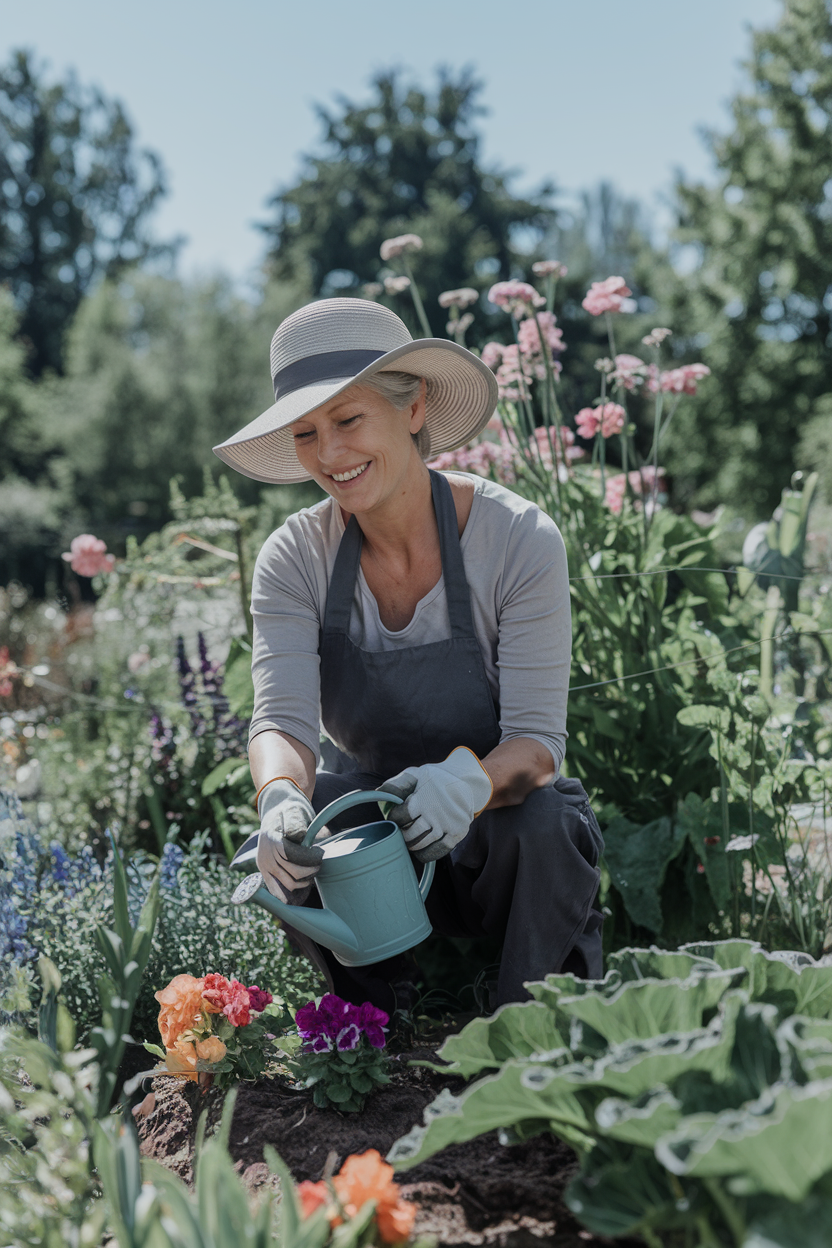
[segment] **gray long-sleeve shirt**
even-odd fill
[[[500,712],[501,741],[525,736],[540,742],[550,750],[558,770],[564,756],[566,711],[571,651],[571,621],[567,562],[563,540],[555,523],[535,505],[501,486],[472,474],[466,475],[475,485],[472,508],[460,544],[470,592],[475,633],[483,654],[486,676]],[[344,526],[339,506],[329,499],[293,515],[265,541],[255,566],[252,591],[254,711],[249,736],[277,729],[299,740],[320,758],[320,683],[318,646],[328,587]],[[389,631],[381,622],[376,602],[359,570],[350,620],[350,640],[368,652],[423,645],[451,636],[443,577],[418,603],[411,621],[402,631]]]

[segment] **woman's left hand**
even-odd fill
[[[491,800],[492,782],[476,755],[465,747],[457,747],[443,763],[408,768],[383,784],[381,789],[404,799],[402,805],[391,808],[387,817],[399,825],[410,851],[422,862],[438,859],[446,855],[465,837],[473,820]]]

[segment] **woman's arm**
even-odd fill
[[[521,804],[532,790],[549,785],[555,777],[556,772],[551,751],[538,741],[527,738],[517,737],[501,743],[481,761],[493,784],[493,793],[486,809],[493,809]]]
[[[271,779],[282,777],[290,779],[311,799],[315,784],[316,764],[314,753],[304,744],[282,731],[266,730],[257,734],[250,743],[249,750],[250,769],[256,793]]]

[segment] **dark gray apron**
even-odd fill
[[[368,652],[353,644],[348,633],[363,538],[353,515],[341,540],[329,586],[319,649],[322,720],[328,735],[347,756],[342,773],[319,772],[313,797],[316,811],[347,791],[376,788],[406,767],[442,761],[456,746],[466,746],[483,759],[500,741],[499,714],[490,689],[474,628],[451,488],[444,475],[430,471],[451,634],[447,640],[382,652]],[[532,792],[521,805],[485,812],[473,821],[467,837],[437,864],[437,875],[426,906],[434,928],[450,936],[492,936],[503,942],[496,1002],[527,999],[523,982],[562,968],[572,956],[579,974],[601,974],[600,917],[591,907],[597,890],[601,835],[580,782],[560,777],[552,786]],[[357,1004],[368,999],[388,1011],[395,1006],[395,980],[402,975],[402,957],[374,967],[344,968],[325,949],[306,950],[326,966],[332,989]],[[343,817],[343,827],[378,818],[376,807],[356,808]],[[321,904],[314,891],[307,904]]]
[[[475,634],[458,533],[458,521],[450,485],[442,475],[431,470],[431,488],[439,532],[442,565],[451,635],[447,640],[375,653],[360,649],[349,639],[349,623],[359,569],[363,537],[355,516],[351,517],[339,547],[329,587],[319,649],[322,722],[330,738],[351,758],[358,770],[390,778],[407,767],[443,761],[456,746],[466,746],[481,758],[493,750],[500,740],[499,716],[488,683],[480,647]]]

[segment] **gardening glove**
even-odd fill
[[[474,753],[465,747],[457,747],[443,763],[408,768],[383,784],[383,790],[404,799],[402,804],[392,808],[386,816],[400,826],[409,850],[419,861],[426,862],[446,856],[467,834],[472,820],[483,810],[490,800],[493,790],[491,779]]]
[[[279,778],[270,782],[262,789],[258,799],[258,812],[261,822],[256,859],[257,866],[269,891],[275,896],[291,905],[302,905],[309,895],[314,877],[319,869],[323,856],[323,850],[317,846],[306,847],[302,843],[315,812],[302,790],[289,779]]]

